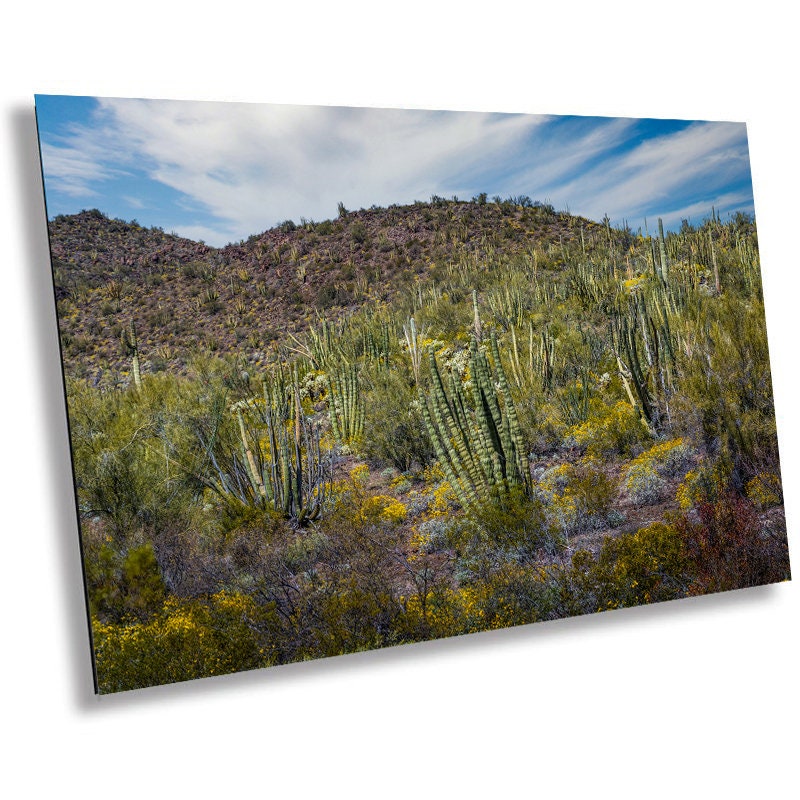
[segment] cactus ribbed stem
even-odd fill
[[[481,499],[506,493],[511,486],[522,484],[529,491],[528,468],[521,431],[502,362],[496,336],[492,335],[492,354],[494,373],[474,337],[470,344],[470,369],[473,407],[468,409],[458,376],[450,375],[450,398],[446,393],[433,350],[429,348],[428,353],[432,383],[428,397],[419,389],[424,421],[430,435],[437,456],[462,505],[469,508]]]
[[[661,278],[666,282],[668,278],[668,267],[662,218],[658,218],[659,236],[659,249]]]

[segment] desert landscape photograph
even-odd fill
[[[788,581],[790,568],[746,125],[727,122],[124,99],[38,94],[36,109],[96,691],[105,694]]]

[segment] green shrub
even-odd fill
[[[634,505],[641,506],[656,504],[663,498],[666,488],[666,482],[652,465],[648,463],[634,463],[626,472],[624,483],[626,491]]]
[[[563,609],[564,614],[588,613],[686,597],[691,580],[690,563],[680,532],[673,526],[662,522],[656,522],[633,533],[616,537],[606,537],[596,557],[587,551],[578,551],[560,577]]]
[[[388,463],[401,473],[407,472],[415,464],[424,467],[431,463],[434,455],[432,445],[426,431],[419,403],[414,390],[401,375],[391,372],[377,376],[367,399],[368,411],[365,418],[363,450],[368,457],[382,463]]]
[[[146,543],[121,552],[102,535],[102,530],[90,530],[85,524],[84,547],[84,561],[90,612],[102,620],[114,622],[144,620],[160,609],[166,597],[166,590],[152,544]]]
[[[553,529],[541,499],[527,497],[520,487],[512,487],[506,495],[486,501],[473,509],[465,517],[453,520],[449,529],[452,547],[457,551],[459,577],[465,581],[484,580],[500,566],[509,562],[524,564],[534,562],[542,550],[553,552],[561,545],[560,536]]]

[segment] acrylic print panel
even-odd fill
[[[746,132],[741,123],[180,102],[39,95],[36,102],[97,690],[106,693],[788,580],[789,565]]]

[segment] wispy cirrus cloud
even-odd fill
[[[47,177],[52,189],[62,192],[73,197],[90,197],[97,196],[97,184],[112,177],[112,169],[104,163],[105,159],[95,153],[86,152],[78,147],[61,146],[44,143],[41,148],[43,161],[46,165]]]
[[[731,186],[744,187],[735,195],[752,206],[749,163],[745,125],[740,123],[696,122],[681,130],[633,144],[628,150],[608,157],[588,171],[563,184],[550,188],[555,196],[580,198],[574,208],[596,219],[607,213],[614,220],[640,218],[656,212],[664,216],[677,205],[695,209],[695,213],[707,214],[712,204],[719,204],[722,193],[729,202],[735,194],[725,190]]]
[[[82,114],[70,115],[62,97],[59,112],[40,127],[46,186],[56,213],[68,213],[85,200],[116,216],[136,215],[143,221],[220,244],[259,232],[286,218],[322,219],[334,216],[339,200],[350,208],[408,202],[438,195],[468,197],[485,190],[491,195],[525,194],[597,219],[606,213],[616,220],[686,208],[710,207],[710,198],[725,196],[752,208],[744,125],[525,115],[114,99],[83,100]]]

